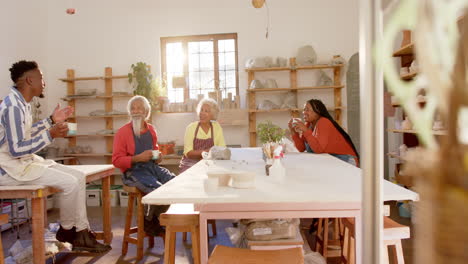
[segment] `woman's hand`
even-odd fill
[[[294,118],[291,118],[288,123],[288,128],[292,131],[290,132],[295,132],[294,129],[293,124]]]
[[[140,162],[147,162],[151,160],[153,156],[152,151],[153,150],[146,150],[141,153],[132,157],[132,161],[133,163]]]
[[[297,131],[302,131],[303,133],[307,131],[308,129],[306,125],[301,121],[297,121],[296,120],[294,129]]]

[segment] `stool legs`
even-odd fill
[[[172,226],[166,226],[166,231],[165,246],[164,259],[164,263],[169,264],[174,264],[175,262],[175,253],[176,235],[176,231],[175,233]]]
[[[128,243],[136,244],[137,248],[137,253],[136,260],[138,261],[143,258],[144,240],[145,237],[148,237],[148,247],[153,249],[154,245],[154,237],[146,234],[144,230],[144,206],[141,202],[142,194],[140,193],[132,193],[128,192],[128,202],[124,233],[122,249],[122,255],[126,255],[128,251]],[[133,210],[134,212],[135,198],[137,203],[137,218],[136,220],[137,224],[136,228],[131,226],[132,222]],[[137,237],[135,238],[130,235],[137,232]]]
[[[212,230],[212,232],[213,236],[217,236],[217,233],[216,220],[212,219],[210,220],[208,220],[208,224],[211,224]],[[183,232],[183,241],[187,241],[187,232]],[[209,238],[209,233],[208,236]]]
[[[141,260],[143,257],[143,247],[145,234],[144,229],[144,208],[142,203],[141,202],[142,195],[141,194],[137,194],[137,207],[138,205],[137,212],[137,257],[137,261]]]
[[[191,226],[192,240],[192,255],[194,262],[194,264],[200,264],[200,247],[199,230],[199,226]]]
[[[124,236],[122,250],[122,255],[126,255],[128,251],[128,239],[130,236],[130,230],[131,226],[132,218],[134,203],[135,196],[133,194],[129,194],[128,197],[128,201],[126,217],[124,233]]]

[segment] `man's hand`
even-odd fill
[[[164,154],[160,153],[158,158],[159,159],[155,160],[155,163],[159,164],[162,160],[163,159],[163,155]]]
[[[63,122],[73,114],[74,110],[71,106],[63,107],[65,108],[60,109],[60,104],[57,104],[57,105],[52,114],[52,118],[55,123],[61,123]]]
[[[67,123],[62,123],[64,122],[56,124],[49,130],[49,132],[51,137],[53,138],[57,138],[64,137],[67,135],[68,129]]]
[[[152,151],[153,150],[146,150],[141,153],[137,155],[133,156],[132,160],[134,163],[139,162],[147,162],[151,160],[153,156]]]

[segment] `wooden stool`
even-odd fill
[[[199,230],[199,212],[194,211],[194,204],[172,204],[169,208],[167,212],[160,215],[160,223],[162,226],[166,226],[165,253],[164,263],[169,263],[171,264],[175,263],[175,255],[176,233],[179,232],[184,232],[183,239],[185,242],[187,238],[187,232],[191,232],[192,248],[192,255],[195,264],[200,264],[200,250],[199,243],[200,245]],[[208,222],[212,227],[212,231],[213,235],[216,235],[216,225],[215,220],[208,220]]]
[[[141,201],[143,193],[135,187],[132,187],[124,185],[123,188],[128,194],[128,204],[125,225],[123,241],[122,248],[122,255],[126,255],[128,251],[128,243],[135,244],[137,245],[137,255],[136,260],[138,261],[143,258],[143,254],[144,236],[148,237],[149,248],[154,247],[154,237],[149,235],[145,233],[144,228],[144,207]],[[137,202],[137,218],[136,220],[137,226],[131,227],[135,198]],[[130,235],[137,232],[137,237],[135,238]],[[160,235],[164,242],[165,238],[163,234]]]
[[[212,230],[212,235],[215,236],[217,235],[217,233],[216,220],[212,219],[207,220],[208,224],[211,224]],[[187,232],[183,232],[183,241],[187,241]],[[209,237],[209,234],[208,235]]]
[[[342,226],[340,218],[320,218],[318,224],[316,239],[315,247],[314,251],[321,253],[324,258],[326,259],[330,257],[339,257],[341,256]],[[329,221],[333,221],[334,226],[333,231],[332,239],[329,238]],[[338,248],[329,250],[329,246],[334,246]]]
[[[387,250],[383,250],[384,254],[383,260],[387,263],[389,263],[388,249],[389,247],[395,263],[400,264],[404,264],[404,260],[402,247],[401,242],[402,239],[406,239],[410,237],[410,231],[409,227],[400,224],[394,221],[388,217],[384,217],[384,228],[383,235],[384,245]],[[344,235],[343,252],[341,259],[342,263],[346,264],[350,263],[351,264],[355,264],[355,254],[354,235],[355,229],[354,222],[354,218],[343,218],[344,231]]]
[[[1,233],[0,236],[0,264],[4,264],[4,260],[3,247],[1,237]],[[8,214],[1,214],[0,217],[0,226],[4,224],[8,223]]]
[[[213,251],[208,261],[208,264],[245,264],[249,263],[262,264],[281,264],[285,263],[292,264],[304,264],[304,259],[303,252],[301,248],[295,248],[276,250],[255,250],[236,248],[228,247],[220,245],[217,245]]]
[[[194,264],[200,264],[200,255],[199,222],[199,216],[198,212],[194,211],[194,207],[193,204],[172,204],[169,208],[167,212],[160,215],[160,224],[166,227],[165,251],[164,256],[164,263],[169,264],[175,264],[175,255],[176,233],[179,232],[191,232],[192,246],[192,255]]]

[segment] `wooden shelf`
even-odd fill
[[[128,75],[118,75],[116,76],[104,76],[86,77],[68,78],[60,78],[59,80],[63,81],[64,82],[84,81],[95,80],[99,80],[118,79],[123,79],[128,78]]]
[[[343,64],[332,65],[322,64],[318,64],[316,65],[301,66],[289,67],[278,67],[258,68],[249,68],[244,70],[247,72],[259,72],[278,71],[290,71],[299,70],[320,69],[327,69],[340,68],[344,66]]]
[[[296,58],[290,58],[289,64],[294,66],[288,67],[256,68],[245,69],[248,74],[248,85],[250,85],[255,78],[255,74],[258,72],[264,72],[287,71],[289,76],[289,88],[269,88],[247,89],[248,101],[247,99],[248,109],[249,140],[251,148],[257,146],[257,134],[256,130],[257,122],[256,113],[267,113],[272,114],[284,112],[290,112],[291,117],[298,117],[303,108],[291,108],[281,109],[261,110],[257,109],[256,94],[263,92],[293,92],[296,100],[296,105],[299,105],[299,91],[312,91],[322,89],[332,89],[334,99],[334,103],[337,107],[331,108],[334,112],[335,119],[340,125],[342,120],[341,91],[344,87],[341,82],[341,72],[344,65],[340,64],[335,65],[321,64],[305,66],[296,65]],[[298,87],[298,72],[302,70],[318,70],[320,69],[331,69],[333,73],[333,85],[327,86],[320,86]]]
[[[84,119],[88,119],[105,118],[121,118],[128,117],[128,115],[103,115],[99,116],[79,116],[71,117],[69,118]]]
[[[256,109],[250,110],[249,108],[248,112],[251,113],[263,113],[280,112],[297,111],[301,110],[298,108],[288,108],[286,109],[279,109],[263,110]]]
[[[263,88],[247,89],[247,92],[276,92],[295,91],[313,90],[318,89],[329,89],[344,88],[343,84],[338,86],[315,86],[307,87],[287,88]]]
[[[403,75],[401,77],[402,80],[411,80],[416,76],[418,75],[418,72],[413,72],[415,73],[411,73]]]
[[[394,52],[393,57],[399,57],[403,56],[412,55],[414,54],[414,43],[410,43],[402,47],[396,51]]]
[[[111,157],[112,155],[112,153],[82,153],[78,154],[64,154],[65,157]]]
[[[79,138],[96,137],[114,137],[115,134],[83,134],[79,135],[74,135],[66,136],[66,138]]]
[[[102,104],[101,112],[106,115],[93,116],[76,114],[69,118],[75,122],[79,123],[86,121],[84,125],[91,123],[104,125],[104,129],[114,131],[114,120],[117,118],[128,118],[127,112],[114,111],[115,100],[119,98],[123,98],[127,99],[133,95],[124,91],[121,92],[113,90],[114,79],[127,79],[129,75],[114,75],[111,67],[105,67],[102,76],[80,77],[76,77],[74,68],[66,70],[66,78],[58,79],[66,83],[67,90],[66,97],[61,99],[66,100],[68,105],[75,109],[81,107],[85,110],[90,107],[90,104],[83,103],[87,100],[105,99],[95,103]],[[70,148],[76,147],[78,139],[82,138],[97,139],[105,142],[105,149],[96,149],[96,153],[65,154],[64,156],[73,157],[76,159],[87,157],[101,157],[105,159],[104,163],[112,164],[111,156],[112,156],[114,134],[80,134],[66,137]],[[76,87],[78,81],[93,81],[95,80],[100,81],[93,83],[98,87],[104,87],[103,91],[99,94],[91,96],[79,96]],[[71,159],[70,164],[75,164],[78,162]],[[95,107],[87,111],[97,110]],[[110,181],[113,182],[113,177]]]
[[[422,103],[420,104],[425,103],[426,103],[426,98],[421,98],[423,99],[417,99],[417,103]],[[401,107],[401,104],[399,103],[392,103],[392,106],[395,107]]]
[[[278,112],[296,111],[301,111],[304,109],[300,108],[288,108],[284,109],[278,109],[264,110],[256,109],[248,110],[249,113],[261,113]],[[334,107],[332,108],[327,108],[328,111],[332,111],[339,110],[343,109],[345,107]]]
[[[295,69],[298,70],[318,69],[329,69],[340,68],[344,66],[344,64],[329,65],[327,64],[316,64],[318,65],[300,66],[296,66]]]
[[[388,132],[399,133],[416,134],[418,133],[414,130],[405,130],[389,129],[387,130]],[[433,135],[447,135],[447,131],[445,130],[440,130],[434,131],[434,130],[432,131]]]
[[[196,113],[195,111],[191,111],[189,112],[157,112],[157,114],[175,114],[180,113],[178,114],[182,113],[189,114],[187,113],[193,114],[191,113]]]
[[[74,100],[93,99],[102,99],[119,98],[119,97],[124,98],[132,97],[135,95],[131,94],[119,94],[117,95],[94,95],[88,96],[70,95],[73,97],[63,97],[60,99],[67,101]]]

